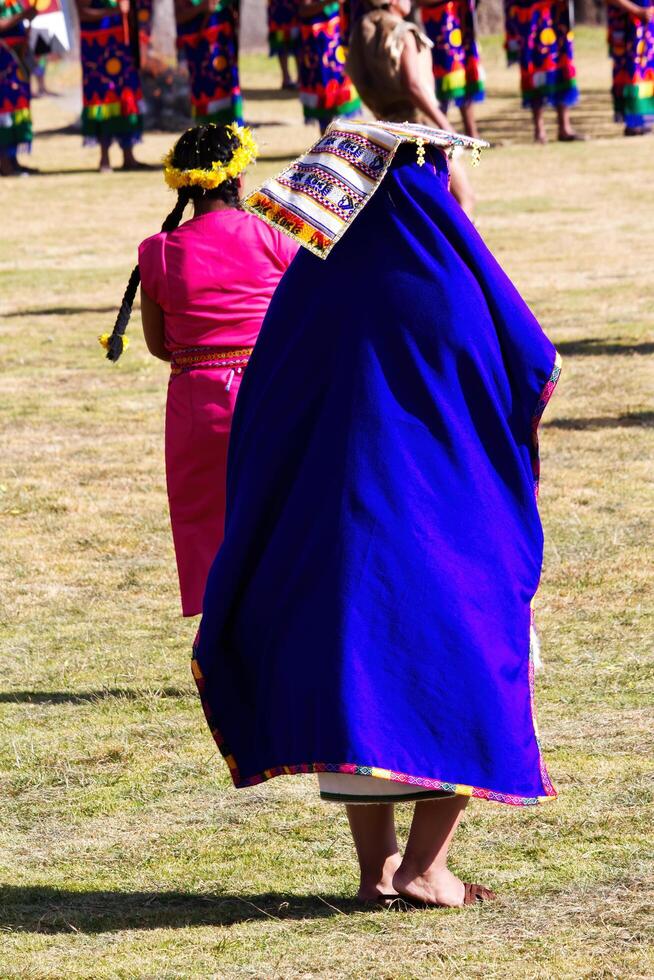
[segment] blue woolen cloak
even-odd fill
[[[542,760],[533,719],[533,672],[530,655],[530,605],[540,580],[543,540],[537,505],[537,423],[559,372],[556,351],[447,188],[447,165],[441,151],[429,150],[426,166],[417,166],[413,147],[402,147],[378,190],[325,261],[301,249],[276,291],[240,391],[230,443],[225,540],[209,576],[193,664],[207,718],[238,787],[281,774],[317,771],[357,772],[524,806],[556,795]]]

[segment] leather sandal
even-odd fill
[[[497,898],[497,894],[487,887],[474,883],[464,882],[464,898],[463,907],[483,902],[491,901]],[[403,906],[421,910],[436,909],[457,908],[457,906],[450,906],[438,903],[432,903],[402,895],[398,895],[399,902],[386,906],[401,909]]]
[[[490,901],[497,898],[496,893],[484,886],[475,883],[465,882],[464,885],[465,890],[464,895],[464,906],[476,904],[478,902]]]

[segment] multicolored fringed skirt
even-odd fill
[[[574,60],[573,39],[573,17],[568,0],[513,0],[506,6],[506,47],[509,64],[516,63],[520,64],[522,103],[525,108],[537,107],[547,104],[555,106],[576,104],[579,96]]]
[[[314,16],[300,19],[300,45],[298,57],[300,98],[303,108],[305,121],[318,120],[322,130],[337,116],[356,116],[361,110],[361,102],[345,69],[346,51],[340,7],[338,3],[326,4],[322,12]]]
[[[238,66],[238,3],[227,0],[209,15],[202,13],[187,23],[177,25],[177,45],[181,56],[186,62],[190,76],[192,112],[196,124],[226,124],[234,122],[242,123],[243,109]]]
[[[474,0],[443,0],[421,9],[425,32],[433,44],[432,54],[437,98],[445,109],[452,100],[459,106],[464,106],[473,101],[481,101],[484,97],[484,73],[481,63],[476,33],[476,13]]]
[[[628,128],[640,128],[654,118],[654,25],[621,10],[610,4],[608,10],[608,34],[609,52],[613,62],[613,76],[612,95],[616,121],[623,121]],[[635,0],[646,9],[654,6],[651,0]]]
[[[29,149],[32,141],[32,124],[30,106],[30,90],[29,77],[20,57],[22,50],[26,44],[26,31],[22,23],[8,31],[0,32],[0,152],[14,156],[19,149]],[[0,16],[11,16],[17,9],[6,3],[0,3]]]
[[[281,54],[294,54],[297,50],[299,38],[298,0],[269,0],[267,8],[269,53],[271,57]]]
[[[143,103],[138,67],[138,37],[130,37],[129,28],[112,0],[91,0],[90,6],[96,9],[106,9],[108,15],[97,21],[82,21],[80,25],[81,53],[83,88],[82,132],[86,144],[98,143],[109,146],[115,139],[124,149],[141,141]]]

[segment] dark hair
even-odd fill
[[[171,162],[173,166],[181,170],[198,169],[210,169],[214,162],[228,163],[239,145],[239,139],[231,129],[223,125],[208,124],[187,130],[175,144]],[[238,178],[226,180],[214,189],[208,190],[198,186],[188,186],[178,189],[176,205],[162,224],[162,232],[173,231],[180,223],[188,203],[202,198],[220,200],[231,207],[240,208]],[[129,321],[133,304],[140,281],[140,272],[138,265],[132,270],[114,326],[107,343],[107,359],[116,362],[123,351],[123,337]]]

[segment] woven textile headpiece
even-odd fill
[[[488,144],[484,141],[411,123],[362,122],[339,119],[332,122],[323,136],[302,156],[275,178],[271,178],[245,200],[244,207],[287,234],[319,257],[325,258],[381,184],[399,146],[407,142],[417,144],[417,164],[424,164],[426,145],[438,147],[449,155],[458,147],[472,150],[474,161]]]

